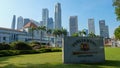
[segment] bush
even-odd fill
[[[0,50],[10,50],[11,48],[9,44],[4,43],[0,43]]]
[[[20,54],[32,54],[39,53],[37,50],[20,50]]]
[[[19,51],[17,50],[1,50],[0,53],[0,57],[5,56],[9,56],[18,55],[19,53]]]
[[[51,48],[52,52],[62,52],[62,49],[60,48],[52,48],[52,50]]]
[[[32,50],[32,47],[27,44],[28,43],[22,42],[14,42],[12,43],[11,44],[12,48],[16,50]]]
[[[41,44],[38,42],[32,42],[31,41],[30,46],[32,46],[32,49],[36,50],[34,49],[40,49],[41,48]]]

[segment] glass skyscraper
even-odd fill
[[[19,30],[23,28],[24,24],[24,22],[23,17],[19,16],[21,17],[18,17],[17,22],[17,30]]]
[[[11,29],[15,29],[16,21],[16,17],[17,16],[13,15],[12,26],[11,24]]]
[[[73,34],[78,32],[78,20],[77,16],[70,16],[69,21],[69,26],[70,36]]]
[[[54,28],[57,29],[61,29],[62,28],[61,23],[61,4],[59,3],[58,2],[55,6],[55,17]]]
[[[94,33],[95,35],[95,30],[94,19],[88,19],[88,29],[89,33]]]
[[[45,9],[42,9],[42,16],[43,26],[49,27],[48,26],[47,22],[48,24],[49,12],[47,8],[43,8]]]

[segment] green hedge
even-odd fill
[[[40,53],[53,52],[59,52],[63,51],[59,48],[41,48],[43,49],[33,50],[1,50],[0,53],[0,57],[7,56],[11,56],[23,54],[33,54]]]

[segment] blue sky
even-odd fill
[[[78,17],[79,30],[81,30],[85,28],[87,29],[88,27],[88,18],[94,18],[95,20],[96,35],[97,33],[99,36],[99,20],[105,19],[104,20],[106,21],[106,25],[110,26],[109,27],[110,36],[112,36],[114,32],[114,29],[120,25],[120,22],[117,22],[116,19],[116,15],[114,13],[114,7],[112,5],[112,0],[1,0],[0,3],[0,27],[4,27],[9,28],[11,27],[12,18],[14,14],[18,17],[18,16],[22,16],[24,18],[30,18],[35,20],[39,22],[40,20],[41,22],[42,13],[41,15],[42,11],[42,8],[48,8],[49,10],[49,17],[53,17],[54,19],[54,7],[57,2],[61,3],[62,11],[62,26],[67,29],[69,30],[69,16],[72,16],[77,15]]]

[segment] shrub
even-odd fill
[[[20,42],[15,42],[11,43],[12,48],[16,50],[32,50],[32,47],[27,44],[28,43],[22,42],[18,41]]]
[[[18,55],[19,53],[19,51],[17,50],[1,50],[0,53],[0,57],[5,56],[9,56]]]
[[[38,42],[32,42],[31,41],[30,46],[32,46],[32,49],[36,50],[34,49],[40,49],[41,48],[41,44]]]
[[[54,52],[62,52],[62,49],[60,48],[52,48],[51,51]]]
[[[4,43],[0,43],[0,50],[10,50],[11,48],[9,44]]]

